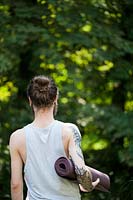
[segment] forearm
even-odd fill
[[[77,178],[78,183],[81,185],[82,185],[82,186],[85,190],[89,192],[93,190],[92,180],[92,176],[90,170],[85,166],[87,165],[83,164],[77,165],[79,164],[74,163],[75,167],[75,171]]]

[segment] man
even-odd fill
[[[85,164],[81,148],[80,149],[81,136],[79,131],[75,124],[68,123],[64,123],[60,121],[53,119],[57,109],[58,91],[56,86],[53,80],[44,76],[35,76],[30,82],[27,89],[27,93],[29,100],[29,102],[34,114],[34,118],[33,122],[27,125],[23,128],[15,131],[10,138],[11,171],[11,194],[12,200],[23,200],[23,164],[24,166],[24,176],[28,191],[26,200],[37,200],[41,199],[50,200],[81,200],[80,195],[79,188],[83,191],[87,192],[93,190],[99,182],[99,179],[92,183],[91,175],[90,171]],[[64,156],[72,159],[74,163],[75,167],[75,171],[77,175],[77,183],[60,177],[56,173],[54,167],[55,162],[60,156]]]

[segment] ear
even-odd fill
[[[28,97],[30,108],[32,104],[32,103],[31,99],[29,98],[31,97]]]
[[[56,104],[58,104],[58,94],[57,94],[55,99],[54,102]]]

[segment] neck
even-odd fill
[[[36,110],[34,111],[35,115],[34,121],[33,122],[34,126],[41,128],[43,128],[47,126],[53,122],[54,120],[53,111],[53,107],[49,108],[48,108]]]

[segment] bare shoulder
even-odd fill
[[[71,123],[64,123],[63,126],[63,132],[66,134],[71,135],[72,131],[71,126],[75,125]]]
[[[77,126],[78,125],[76,125],[72,123],[64,123],[63,130],[63,134],[68,136],[69,137],[73,135],[73,134],[77,134],[80,135],[80,132]]]
[[[63,124],[65,124],[65,126],[70,127],[75,127],[76,128],[78,126],[73,123],[70,123],[68,122]]]
[[[18,146],[19,146],[19,145],[23,139],[24,135],[24,130],[23,129],[19,129],[15,131],[11,134],[9,144],[10,148],[14,147],[14,148]]]

